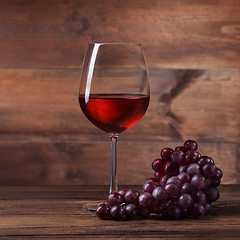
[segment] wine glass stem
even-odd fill
[[[110,135],[111,143],[111,180],[109,194],[111,194],[113,192],[118,192],[118,188],[117,171],[117,141],[118,135]]]

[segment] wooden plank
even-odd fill
[[[0,185],[42,185],[81,184],[88,185],[95,184],[106,185],[110,183],[110,143],[106,137],[95,141],[83,140],[88,138],[83,136],[81,140],[64,142],[61,140],[55,141],[46,138],[46,141],[32,142],[27,141],[17,142],[0,142],[0,149],[1,163],[0,174]],[[119,138],[118,147],[118,172],[119,184],[143,184],[146,178],[152,177],[154,173],[150,165],[154,159],[159,157],[160,150],[165,147],[170,147],[174,148],[184,143],[181,142],[159,142],[154,140],[150,141],[125,141]],[[237,177],[238,171],[236,168],[237,160],[236,158],[237,144],[211,143],[199,142],[199,152],[203,155],[211,156],[215,161],[216,165],[224,172],[223,183],[238,183]]]
[[[239,185],[225,185],[218,187],[221,193],[221,197],[217,202],[213,204],[213,210],[209,216],[205,216],[199,219],[185,219],[168,221],[154,215],[148,219],[144,220],[124,221],[105,221],[98,219],[94,213],[87,212],[82,209],[82,205],[92,198],[96,200],[104,197],[107,190],[106,186],[91,187],[87,186],[23,187],[0,187],[0,193],[1,197],[0,202],[1,206],[0,219],[0,237],[6,239],[12,239],[59,238],[63,239],[76,238],[95,238],[105,239],[109,238],[154,239],[170,239],[194,239],[211,239],[215,238],[222,239],[238,239],[240,231],[239,229],[240,223],[239,215],[240,211],[240,207],[239,203],[240,199]],[[141,191],[141,186],[135,186],[133,187]]]
[[[240,142],[240,104],[239,106],[240,98],[239,92],[240,86],[240,78],[239,69],[178,70],[176,69],[150,69],[151,99],[148,110],[142,120],[129,130],[123,136],[134,138],[137,134],[142,139],[154,138],[163,141],[174,141],[184,140],[191,138],[202,141],[221,142]],[[19,134],[23,133],[28,134],[58,134],[62,133],[97,134],[101,135],[104,133],[91,124],[82,113],[78,104],[78,94],[80,70],[64,69],[0,69],[0,132],[3,133]]]
[[[139,42],[143,44],[147,59],[150,67],[185,68],[201,68],[232,67],[239,68],[240,62],[239,28],[240,24],[240,0],[216,1],[208,0],[193,2],[186,0],[175,1],[153,0],[149,1],[139,0],[120,1],[116,0],[111,1],[83,0],[70,0],[58,2],[58,0],[46,1],[39,0],[33,1],[4,0],[0,2],[0,50],[1,54],[0,67],[30,67],[53,68],[60,67],[77,68],[81,66],[85,50],[89,42]]]

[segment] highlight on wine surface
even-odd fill
[[[111,174],[110,193],[118,191],[118,183],[116,171],[117,162],[116,145],[119,134],[134,126],[143,116],[148,108],[150,95],[148,73],[142,47],[140,44],[124,43],[95,43],[89,45],[85,56],[81,76],[81,80],[78,99],[82,111],[89,121],[98,128],[110,135],[111,143]]]

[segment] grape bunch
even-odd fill
[[[160,215],[164,218],[171,219],[175,219],[187,217],[197,218],[209,214],[211,210],[212,203],[218,200],[220,194],[217,188],[221,181],[222,175],[222,171],[215,166],[213,158],[206,156],[201,156],[197,150],[198,146],[196,142],[192,140],[188,140],[181,146],[176,147],[175,150],[168,148],[161,149],[160,158],[155,159],[152,163],[152,168],[154,171],[154,177],[148,178],[143,185],[143,193],[140,194],[136,189],[123,189],[118,192],[110,194],[107,201],[99,205],[96,210],[96,215],[102,219],[124,220],[135,219],[141,219],[149,217],[151,213]]]

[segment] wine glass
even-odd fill
[[[121,43],[95,43],[88,45],[87,51],[84,60],[81,76],[81,80],[79,92],[79,103],[83,113],[91,123],[108,134],[111,140],[111,177],[109,193],[118,192],[117,167],[117,140],[119,135],[133,126],[142,118],[148,108],[150,95],[148,75],[144,54],[141,44]],[[89,207],[92,203],[85,204],[84,208],[90,210],[95,210],[97,205]]]

